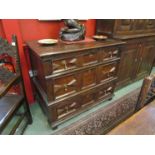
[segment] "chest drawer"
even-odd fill
[[[112,94],[113,94],[116,82],[117,81],[113,81],[111,82],[110,82],[102,86],[98,89],[97,95],[97,99],[99,100],[103,99],[108,96]]]
[[[52,118],[53,120],[54,121],[58,119],[62,119],[66,117],[71,115],[77,111],[78,111],[78,110],[80,107],[80,100],[78,98],[74,97],[75,98],[70,98],[65,100],[58,103],[53,106],[50,107],[51,113],[52,113],[54,117]]]
[[[116,76],[117,68],[117,64],[118,66],[117,62],[115,62],[110,64],[104,65],[99,66],[99,76],[100,74],[99,78],[100,82],[103,82],[110,79],[114,78]]]
[[[115,47],[110,47],[112,48],[107,48],[101,49],[101,59],[100,57],[101,61],[107,61],[113,59],[121,57],[118,55],[120,55],[120,51],[119,48]]]
[[[78,67],[78,58],[76,57],[71,57],[62,59],[55,60],[54,59],[51,65],[53,66],[53,73],[56,73],[69,70],[74,69]]]
[[[54,79],[54,86],[53,84],[54,91],[54,95],[55,99],[57,99],[63,97],[67,95],[69,95],[76,92],[78,87],[78,76],[75,74],[71,75],[64,76],[56,79]]]

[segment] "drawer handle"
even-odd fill
[[[76,84],[76,80],[75,79],[73,80],[67,84],[59,85],[54,85],[54,86],[56,90],[56,92],[62,89],[63,88],[64,88],[66,92],[68,90],[68,86],[72,86],[75,82]]]
[[[135,62],[137,62],[137,58],[136,57]]]
[[[112,51],[109,51],[110,58],[114,56],[111,54],[113,54]]]
[[[110,87],[106,90],[109,91],[113,90],[112,89],[112,87]]]
[[[110,72],[109,70],[110,73],[115,71],[116,67],[112,67],[114,68],[111,68]]]
[[[66,60],[63,60],[62,63],[65,67],[65,69],[68,69]],[[69,63],[72,64],[76,62],[78,60],[75,58],[71,60],[70,59]]]
[[[71,64],[76,62],[78,60],[75,58],[69,61],[70,64],[71,62]]]
[[[78,103],[74,102],[68,106],[71,108],[74,108],[77,104]]]
[[[89,54],[89,57],[93,57],[94,56],[93,52],[92,54]]]
[[[114,51],[113,52],[114,55],[118,54],[118,50],[116,50]]]
[[[76,79],[74,79],[66,85],[70,86],[73,85],[75,82],[76,84]]]

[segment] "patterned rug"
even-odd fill
[[[137,89],[119,99],[114,101],[102,108],[96,111],[89,114],[85,117],[76,122],[75,122],[68,126],[54,133],[54,135],[100,135],[105,134],[121,122],[123,121],[134,113],[136,104],[137,102],[138,96],[140,92],[140,88]]]

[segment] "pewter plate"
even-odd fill
[[[40,44],[47,45],[52,45],[58,43],[58,40],[54,39],[40,39],[42,40],[38,40],[39,45]]]

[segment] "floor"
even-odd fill
[[[108,104],[109,104],[113,101],[116,100],[130,92],[142,86],[142,80],[139,81],[138,81],[125,87],[124,88],[119,90],[115,92],[115,95],[111,101],[107,101],[100,104],[90,110],[87,111],[71,119],[60,125],[59,125],[57,130],[52,130],[47,121],[47,119],[43,112],[38,104],[39,103],[36,103],[31,106],[31,110],[33,119],[33,124],[28,126],[24,134],[27,135],[42,135],[55,134],[53,133],[61,129],[78,120],[83,117],[84,117],[90,113],[97,110],[102,107],[103,107]],[[152,73],[155,73],[155,68],[153,68]]]
[[[123,122],[109,132],[108,135],[155,135],[155,99],[154,101],[150,103],[143,108],[139,111]]]

